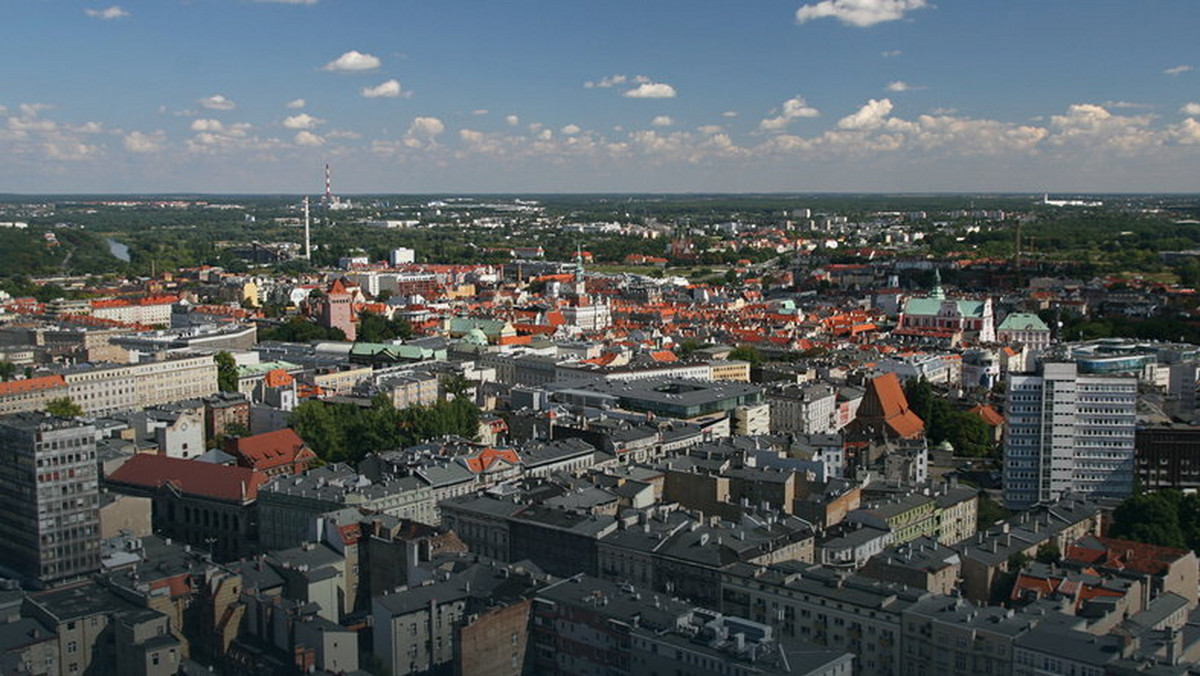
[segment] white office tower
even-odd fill
[[[1079,374],[1075,363],[1043,363],[1035,375],[1011,374],[1008,379],[1004,461],[1004,500],[1009,509],[1024,509],[1034,504],[1055,501],[1068,492],[1085,497],[1128,497],[1133,489],[1137,388],[1136,377]]]

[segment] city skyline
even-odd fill
[[[0,171],[2,192],[322,192],[322,164],[334,164],[334,192],[820,192],[829,191],[1194,192],[1200,137],[1200,62],[1190,37],[1200,6],[1181,0],[1144,5],[1122,0],[1088,3],[1086,14],[1070,3],[931,3],[924,0],[820,0],[742,4],[725,1],[462,5],[304,0],[115,3],[24,3],[10,15],[10,38],[1,48],[5,87],[0,93],[0,151],[9,160]]]

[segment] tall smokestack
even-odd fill
[[[324,205],[328,207],[332,205],[331,178],[330,166],[327,162],[325,165],[325,192],[323,200]]]
[[[309,198],[306,195],[303,200],[304,214],[304,235],[305,257],[306,260],[311,260],[310,220]]]

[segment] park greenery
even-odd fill
[[[954,448],[956,455],[974,457],[983,457],[995,454],[997,450],[992,434],[992,430],[979,415],[959,409],[945,397],[937,394],[927,379],[912,379],[906,383],[905,394],[911,410],[925,422],[926,436],[931,446],[948,441]]]
[[[291,426],[323,461],[356,463],[368,454],[410,446],[431,439],[447,435],[474,438],[478,432],[480,411],[470,400],[463,398],[439,401],[431,406],[413,406],[397,410],[386,395],[376,395],[369,406],[308,400],[297,406],[291,415]]]

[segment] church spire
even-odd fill
[[[935,284],[931,292],[931,298],[944,299],[945,295],[942,285],[942,281],[939,268],[935,268]]]

